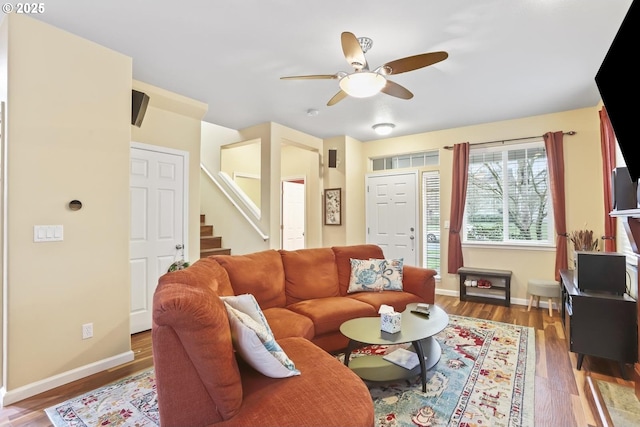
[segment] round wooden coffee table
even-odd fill
[[[441,356],[441,347],[433,336],[440,332],[448,325],[449,317],[442,309],[432,304],[430,308],[430,314],[429,318],[410,312],[417,307],[416,303],[408,304],[402,315],[401,330],[396,333],[388,333],[380,330],[380,317],[367,317],[352,319],[345,322],[340,326],[340,332],[350,340],[345,354],[344,363],[363,379],[373,381],[389,381],[404,378],[409,378],[419,374],[422,382],[422,390],[426,393],[426,371],[436,365]],[[354,349],[367,345],[387,345],[402,344],[411,342],[419,360],[419,365],[410,370],[383,359],[382,355],[371,355],[358,357],[349,361],[350,354]]]

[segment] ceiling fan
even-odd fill
[[[385,77],[398,74],[422,68],[444,60],[448,57],[448,53],[443,51],[420,54],[399,59],[384,64],[371,71],[365,57],[365,53],[372,47],[372,39],[364,37],[357,38],[352,32],[342,32],[341,37],[342,50],[347,61],[355,70],[351,73],[341,71],[334,74],[308,75],[280,77],[284,80],[303,79],[339,79],[340,91],[328,101],[327,106],[332,106],[348,96],[359,97],[369,97],[381,92],[403,99],[411,99],[414,95],[407,89]]]

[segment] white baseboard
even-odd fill
[[[134,360],[134,354],[132,350],[127,352],[105,359],[41,380],[15,389],[7,391],[5,385],[0,392],[0,408],[38,394],[96,373]]]
[[[435,293],[439,295],[451,296],[455,297],[459,297],[459,291],[450,290],[444,289],[438,289],[437,287]],[[510,298],[510,305],[519,305],[528,306],[530,300],[526,299],[520,298]],[[548,308],[548,301],[541,299],[540,302],[540,308]],[[553,302],[555,303],[553,308],[556,309],[558,308],[559,300],[555,299]]]

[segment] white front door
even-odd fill
[[[130,268],[131,281],[130,332],[134,333],[151,329],[152,319],[152,299],[159,277],[166,272],[175,259],[178,245],[185,245],[186,192],[185,187],[188,159],[188,154],[158,147],[141,148],[142,144],[137,145],[131,148],[130,163]],[[185,260],[187,255],[185,246]]]
[[[417,172],[400,173],[377,175],[367,175],[366,180],[366,243],[376,244],[382,248],[386,258],[403,258],[406,265],[417,266],[419,253],[417,239],[419,235],[418,228],[417,190],[418,176]]]
[[[292,250],[303,249],[305,246],[305,238],[304,234],[305,226],[305,186],[304,182],[296,181],[282,181],[282,248],[286,250]]]

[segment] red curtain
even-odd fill
[[[563,131],[549,132],[543,136],[547,155],[551,192],[553,204],[556,240],[555,280],[560,281],[560,277],[559,270],[568,268],[567,251],[567,239],[565,204],[564,160],[563,149]]]
[[[461,243],[461,236],[460,232],[462,227],[466,197],[469,160],[469,142],[454,144],[454,152],[452,172],[452,187],[449,236],[448,249],[448,273],[452,274],[456,274],[459,268],[463,266],[463,257]]]
[[[600,123],[601,145],[602,157],[604,197],[604,252],[615,252],[616,248],[616,218],[609,215],[613,208],[613,201],[611,191],[611,173],[616,164],[615,153],[615,135],[605,106],[599,111]]]

